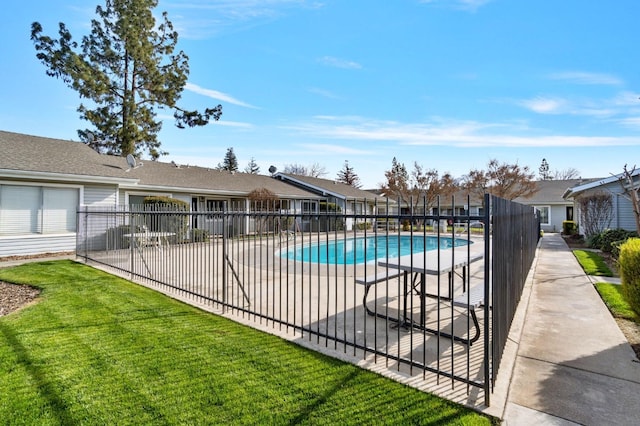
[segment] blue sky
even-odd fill
[[[194,110],[222,104],[224,111],[221,121],[198,129],[176,130],[169,113],[160,134],[163,148],[171,154],[160,161],[215,167],[232,146],[242,170],[253,156],[265,175],[271,164],[282,170],[286,164],[321,165],[328,171],[324,178],[333,179],[348,160],[367,189],[380,186],[394,156],[411,170],[414,162],[458,177],[485,165],[491,159],[528,166],[536,173],[544,157],[552,170],[577,169],[583,177],[605,177],[621,171],[624,164],[640,166],[640,61],[637,54],[640,37],[637,28],[640,4],[637,0],[594,1],[574,0],[385,0],[160,0],[156,12],[166,11],[180,35],[179,46],[190,58],[190,77],[180,105]],[[47,76],[30,39],[31,22],[40,21],[46,35],[57,36],[57,22],[64,22],[77,40],[87,33],[98,2],[89,0],[36,0],[4,4],[0,29],[3,57],[0,69],[0,130],[78,141],[76,130],[87,126],[78,117],[79,96],[60,81]]]

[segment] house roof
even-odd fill
[[[303,187],[316,193],[324,196],[328,195],[343,199],[377,200],[386,202],[385,198],[373,192],[359,189],[349,185],[332,180],[306,176],[282,173],[277,173],[274,177],[280,180],[291,183],[297,186]]]
[[[563,194],[563,198],[567,199],[572,198],[579,194],[579,193],[618,181],[622,179],[624,174],[620,172],[620,174],[609,176],[611,177],[594,179],[590,181],[567,189]],[[640,175],[640,169],[634,169],[631,174],[632,177],[635,178]]]
[[[537,192],[530,197],[519,197],[513,200],[522,204],[532,205],[551,204],[567,204],[567,200],[563,199],[563,194],[569,189],[586,181],[583,179],[570,179],[568,180],[545,180],[535,181]]]
[[[125,180],[132,179],[124,172],[128,168],[125,158],[119,163],[108,157],[101,155],[83,143],[0,131],[0,173],[4,176],[12,176],[26,178],[41,178],[49,174],[63,180],[69,180],[73,174],[75,181],[80,176],[87,180],[110,178]]]
[[[25,180],[41,180],[45,179],[62,181],[116,183],[122,188],[146,190],[187,191],[208,194],[233,195],[246,195],[255,189],[267,188],[282,198],[299,198],[304,199],[317,198],[316,194],[264,175],[241,173],[233,173],[195,166],[183,166],[155,161],[142,161],[143,166],[131,169],[124,157],[100,154],[83,143],[0,131],[0,177]]]
[[[313,193],[278,180],[264,175],[224,171],[202,167],[152,161],[145,161],[143,166],[130,171],[130,176],[139,179],[135,187],[160,188],[180,188],[222,194],[247,194],[256,189],[267,188],[281,198],[318,198]]]

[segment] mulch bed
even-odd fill
[[[40,293],[40,290],[26,285],[16,285],[0,281],[0,316],[6,315],[30,303],[37,298]]]

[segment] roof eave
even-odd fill
[[[329,195],[345,200],[347,197],[343,194],[338,193],[328,190],[325,188],[314,185],[299,179],[281,173],[277,173],[274,177],[278,178],[283,181],[287,180],[306,187],[325,195]]]
[[[208,189],[192,187],[185,187],[162,185],[153,185],[149,184],[145,185],[140,185],[134,184],[132,185],[121,185],[120,188],[127,190],[142,190],[168,192],[183,192],[208,195],[216,195],[247,197],[251,191],[228,190],[220,189]],[[303,195],[280,194],[276,193],[275,195],[279,198],[284,199],[319,199],[324,198],[313,194]]]
[[[5,169],[0,169],[0,178],[16,178],[23,179],[27,178],[35,180],[50,180],[79,183],[89,183],[116,184],[120,185],[125,184],[134,184],[139,180],[130,178],[108,177],[103,176],[83,175],[62,173],[29,171]]]

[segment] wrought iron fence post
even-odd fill
[[[131,266],[130,271],[130,279],[133,280],[134,278],[134,247],[135,241],[134,234],[135,232],[133,220],[134,215],[133,214],[133,205],[130,205],[128,209],[129,213],[129,232],[131,236],[129,239],[130,263]],[[117,215],[117,209],[116,212]]]
[[[227,272],[228,264],[227,266],[228,258],[227,248],[228,230],[228,214],[229,216],[228,202],[224,200],[223,204],[222,225],[222,253],[223,257],[222,278],[222,296],[223,304],[222,302],[223,312],[226,310],[227,302]]]
[[[493,382],[491,379],[491,372],[493,365],[489,363],[493,358],[491,352],[492,347],[490,339],[490,310],[490,306],[496,306],[493,302],[494,292],[492,290],[491,276],[490,251],[491,247],[490,238],[492,202],[492,197],[487,192],[484,196],[484,256],[485,260],[484,267],[484,291],[486,302],[484,305],[484,369],[484,384],[485,406],[490,407],[490,393],[493,389]]]

